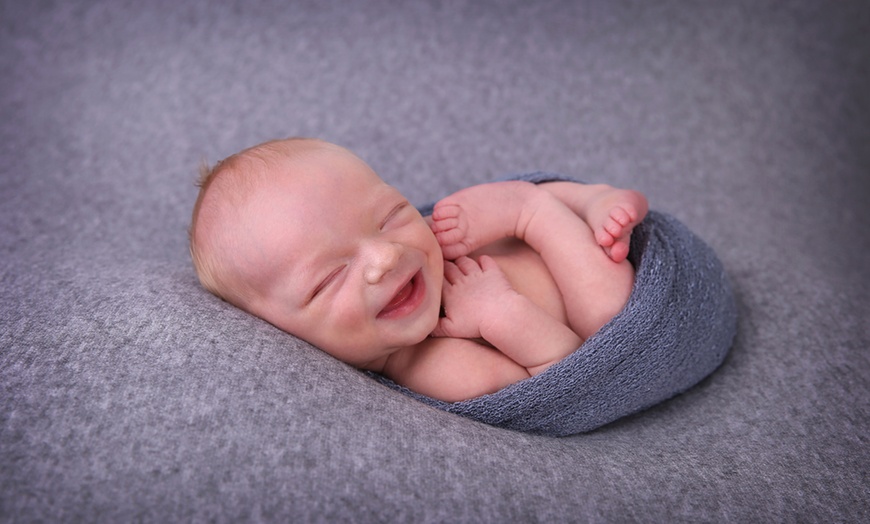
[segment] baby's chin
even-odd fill
[[[406,341],[390,353],[391,354],[402,349],[413,347],[419,345],[432,336],[432,333],[437,326],[440,318],[440,313],[441,307],[440,296],[433,306],[427,307],[418,325],[420,326],[419,331],[415,329],[413,335],[410,334]]]
[[[413,347],[423,342],[430,337],[437,326],[440,318],[440,299],[433,307],[427,308],[419,325],[421,326],[419,331],[415,330],[414,334],[409,336],[405,344],[403,344],[396,350],[408,347]]]

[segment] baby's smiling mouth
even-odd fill
[[[424,290],[422,284],[421,271],[418,271],[396,294],[378,315],[378,318],[390,318],[403,316],[416,308],[422,300],[422,295]]]

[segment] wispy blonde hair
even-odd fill
[[[311,150],[329,147],[333,145],[317,139],[293,137],[288,139],[273,140],[256,145],[230,156],[210,167],[206,160],[201,163],[197,183],[199,192],[194,205],[189,233],[189,248],[194,268],[202,286],[215,295],[243,309],[255,295],[254,289],[237,276],[225,253],[217,248],[214,236],[223,237],[223,244],[232,243],[232,239],[223,234],[218,219],[211,224],[205,224],[210,218],[203,219],[204,201],[208,207],[216,206],[236,208],[246,200],[263,175],[279,164]],[[203,226],[209,226],[210,234],[204,235]],[[205,199],[214,193],[214,198]]]

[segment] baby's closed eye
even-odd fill
[[[407,202],[402,202],[393,207],[381,223],[378,230],[384,230],[396,224],[401,223],[400,220],[404,214],[405,211],[410,208],[410,204]]]
[[[309,296],[310,297],[305,303],[310,303],[324,292],[329,286],[335,282],[340,274],[348,265],[342,265],[331,272],[315,287]]]

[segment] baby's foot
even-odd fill
[[[647,198],[641,193],[631,190],[608,188],[590,201],[585,212],[585,219],[593,231],[596,240],[602,247],[609,257],[616,262],[620,262],[626,258],[629,252],[630,238],[633,228],[643,220],[648,210]]]
[[[432,229],[441,247],[445,259],[450,260],[467,255],[480,247],[500,239],[515,235],[524,204],[537,188],[528,182],[510,181],[473,186],[453,194],[437,203],[432,214]]]

